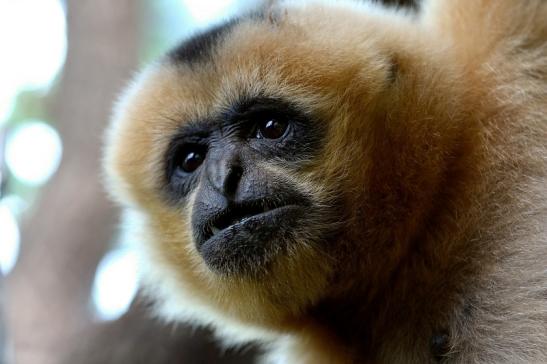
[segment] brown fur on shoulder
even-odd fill
[[[547,363],[547,1],[538,0],[425,0],[417,14],[360,2],[307,1],[278,2],[265,13],[252,13],[190,40],[144,71],[118,104],[106,144],[105,168],[112,196],[125,207],[128,227],[142,256],[142,282],[164,316],[214,326],[230,345],[255,340],[272,348],[266,361],[292,363]],[[315,221],[309,241],[301,233],[289,250],[275,256],[259,276],[221,274],[208,266],[197,250],[191,220],[198,192],[195,188],[181,204],[169,200],[165,193],[165,158],[170,142],[183,125],[212,117],[241,98],[265,96],[286,100],[315,118],[313,127],[325,132],[319,151],[297,169],[282,163],[267,162],[256,166],[275,179],[304,191],[323,212],[309,211]]]

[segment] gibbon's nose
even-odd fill
[[[237,193],[244,171],[239,154],[234,149],[228,150],[224,149],[214,154],[211,162],[208,164],[207,173],[207,177],[209,182],[214,189],[228,199],[233,199]]]

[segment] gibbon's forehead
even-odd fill
[[[318,5],[318,9],[289,8],[277,11],[276,15],[265,13],[255,13],[219,24],[184,41],[168,53],[164,60],[166,64],[179,70],[178,76],[194,80],[184,85],[181,81],[181,87],[193,87],[194,94],[205,91],[202,95],[230,100],[239,97],[270,96],[305,100],[309,97],[315,98],[333,93],[339,89],[347,89],[349,83],[362,77],[372,91],[383,82],[386,57],[380,54],[376,45],[379,39],[373,33],[357,46],[347,40],[355,38],[355,27],[363,22],[348,9],[330,9],[324,5]]]

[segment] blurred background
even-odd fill
[[[235,352],[218,350],[208,331],[165,324],[151,318],[147,311],[147,304],[138,296],[135,257],[119,238],[117,228],[117,211],[106,198],[100,180],[100,153],[103,131],[108,121],[113,100],[136,71],[188,35],[234,14],[254,0],[0,0],[0,364],[26,364],[247,363],[255,356],[255,349],[248,347]],[[384,0],[393,3],[402,3],[406,0]]]

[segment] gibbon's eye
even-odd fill
[[[256,138],[261,139],[263,138],[268,139],[278,139],[285,135],[288,128],[289,124],[287,120],[272,118],[263,121],[259,124],[257,129]]]
[[[186,173],[191,173],[198,169],[203,162],[205,158],[206,152],[203,148],[195,147],[188,147],[190,148],[185,148],[179,157],[179,161],[177,167],[181,170]]]

